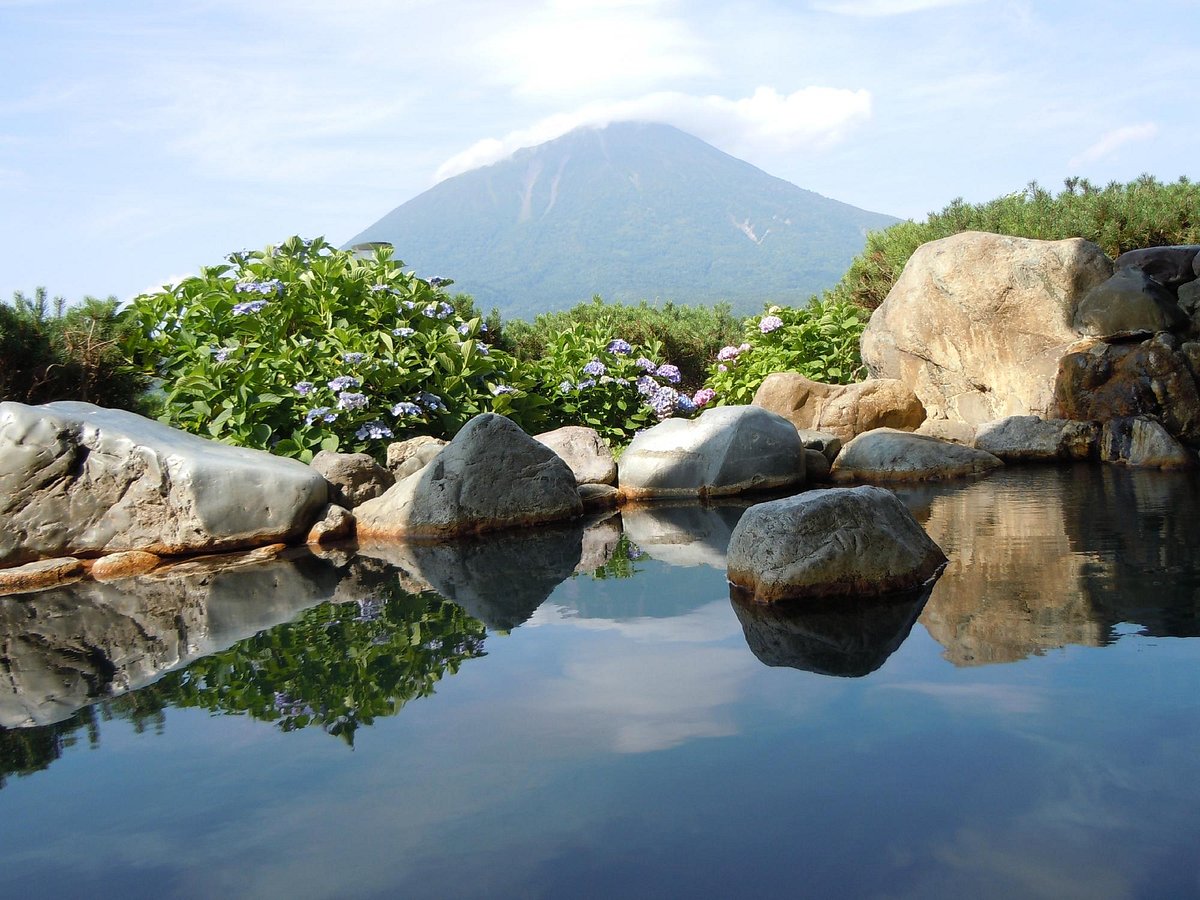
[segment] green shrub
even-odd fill
[[[504,325],[499,344],[521,360],[536,360],[542,357],[558,335],[576,326],[584,326],[607,335],[619,335],[634,345],[648,346],[659,345],[662,356],[680,369],[682,389],[693,390],[703,383],[710,358],[723,346],[737,340],[742,330],[742,321],[734,317],[728,304],[720,304],[714,307],[677,305],[669,302],[659,306],[653,306],[644,301],[636,305],[604,302],[599,296],[566,311],[537,315],[533,323],[515,320]]]
[[[848,301],[812,299],[807,307],[771,307],[765,315],[747,318],[742,343],[721,348],[711,366],[707,384],[720,404],[748,404],[767,375],[777,372],[797,372],[816,381],[845,384],[858,380],[864,373],[859,352],[859,342],[868,317],[863,310]]]
[[[36,404],[62,400],[81,400],[112,408],[137,409],[146,385],[145,380],[126,370],[118,345],[124,327],[115,296],[102,300],[87,296],[79,306],[69,307],[61,296],[49,301],[45,287],[38,287],[31,298],[18,291],[10,304],[0,304],[0,400]]]
[[[336,249],[319,238],[310,242],[294,237],[271,249],[230,254],[228,264],[207,268],[173,288],[138,297],[127,312],[132,327],[124,347],[130,358],[162,379],[161,421],[197,434],[306,460],[318,449],[369,452],[380,458],[390,440],[421,434],[450,437],[472,416],[488,410],[511,415],[523,424],[536,422],[547,400],[509,384],[513,359],[488,345],[484,323],[477,315],[464,320],[442,291],[440,280],[426,281],[404,272],[387,247],[367,259]]]
[[[1049,240],[1080,237],[1097,243],[1111,258],[1140,247],[1200,243],[1200,185],[1183,178],[1172,184],[1164,184],[1145,174],[1129,184],[1110,183],[1102,189],[1081,178],[1068,178],[1062,191],[1055,196],[1033,182],[1024,190],[982,204],[968,205],[957,199],[939,213],[931,213],[924,222],[903,222],[868,236],[866,248],[852,263],[840,282],[826,294],[826,298],[853,303],[871,311],[883,301],[914,251],[923,243],[970,230]]]

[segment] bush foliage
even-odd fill
[[[974,206],[958,199],[923,222],[903,222],[868,236],[866,248],[852,263],[840,282],[825,295],[827,299],[851,302],[869,310],[876,308],[886,297],[911,255],[921,244],[969,230],[1049,240],[1079,237],[1095,242],[1111,257],[1142,247],[1200,243],[1200,184],[1181,178],[1173,184],[1164,184],[1146,174],[1127,184],[1111,183],[1101,188],[1082,178],[1067,178],[1063,190],[1055,195],[1033,182],[1024,190]]]
[[[63,297],[48,298],[46,288],[38,287],[31,298],[18,291],[10,304],[0,304],[0,400],[36,404],[62,400],[82,400],[110,407],[137,409],[146,382],[127,370],[118,345],[124,331],[115,296],[103,300],[86,296],[80,305],[69,307]]]

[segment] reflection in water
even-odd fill
[[[742,626],[747,644],[756,657],[766,665],[789,667],[831,676],[860,677],[876,671],[907,638],[933,588],[932,582],[918,590],[874,598],[846,597],[803,603],[757,603],[732,585],[730,592],[733,608]]]
[[[951,559],[920,620],[957,666],[1015,661],[1070,644],[1101,646],[1111,642],[1117,623],[1137,622],[1146,634],[1200,635],[1197,574],[1193,565],[1195,537],[1186,528],[1200,516],[1200,488],[1186,474],[1104,467],[1066,466],[1003,470],[984,481],[963,485],[915,486],[896,490]]]
[[[750,503],[709,505],[694,502],[660,501],[625,508],[621,511],[625,534],[642,549],[654,557],[675,566],[689,566],[706,565],[724,571],[730,535]]]

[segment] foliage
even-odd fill
[[[49,300],[45,287],[37,287],[32,297],[15,291],[11,304],[0,303],[0,400],[36,404],[62,400],[81,400],[109,407],[136,409],[146,385],[144,380],[126,370],[118,345],[123,328],[116,297],[101,300],[88,296],[78,305],[69,307],[62,296]]]
[[[612,553],[603,565],[595,569],[590,573],[592,578],[598,580],[627,579],[632,577],[640,571],[636,564],[640,560],[653,559],[635,543],[634,543],[623,530]]]
[[[974,206],[957,199],[938,213],[931,213],[924,222],[904,222],[869,235],[866,248],[852,263],[840,282],[826,294],[826,298],[852,302],[870,311],[883,301],[911,255],[921,244],[968,230],[974,230],[1048,240],[1082,237],[1096,243],[1112,258],[1132,249],[1163,245],[1200,243],[1200,185],[1183,178],[1172,184],[1164,184],[1147,174],[1128,184],[1111,183],[1101,188],[1082,178],[1068,178],[1062,191],[1055,196],[1034,182],[1024,190]]]
[[[309,242],[293,236],[277,247],[231,254],[226,265],[208,267],[175,287],[136,298],[127,314],[132,325],[124,350],[145,372],[155,371],[164,384],[160,420],[203,436],[308,460],[319,449],[369,452],[381,457],[389,440],[420,434],[451,436],[471,417],[487,410],[510,415],[522,422],[536,421],[545,399],[508,384],[513,359],[488,345],[486,325],[476,313],[465,320],[458,309],[475,312],[469,297],[451,304],[441,289],[446,279],[423,280],[405,272],[386,246],[367,259],[334,248],[319,238]]]
[[[148,689],[168,706],[200,708],[223,714],[246,714],[255,719],[272,722],[285,732],[315,726],[352,744],[357,727],[371,725],[376,718],[394,715],[411,699],[432,695],[436,684],[445,674],[456,674],[463,661],[484,655],[485,626],[454,604],[433,593],[411,594],[393,584],[379,594],[349,603],[326,603],[305,611],[298,620],[261,633],[169,675]]]
[[[598,323],[574,323],[547,337],[539,358],[522,363],[521,370],[527,392],[553,398],[545,411],[547,428],[578,424],[595,428],[610,444],[627,443],[637,431],[667,417],[693,415],[703,403],[697,404],[692,396],[681,390],[682,374],[676,365],[661,362],[661,344],[656,340],[636,345]]]
[[[815,381],[846,384],[863,377],[863,369],[859,352],[859,342],[868,317],[860,308],[846,301],[814,299],[807,306],[799,308],[771,307],[764,316],[751,317],[745,321],[743,342],[736,346],[730,345],[719,351],[711,368],[707,387],[715,391],[718,402],[725,404],[746,404],[751,402],[757,389],[769,374],[783,371],[798,372]]]
[[[683,389],[694,390],[703,384],[709,361],[723,345],[736,341],[742,330],[742,321],[733,316],[729,304],[719,304],[714,307],[696,307],[667,303],[656,306],[643,301],[639,304],[606,303],[597,295],[590,302],[580,303],[568,311],[539,314],[531,324],[517,319],[505,325],[499,344],[521,360],[539,360],[562,332],[577,326],[584,326],[602,333],[620,335],[635,345],[660,346],[663,355],[680,369]]]

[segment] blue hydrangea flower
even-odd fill
[[[418,392],[415,398],[416,403],[429,412],[433,412],[447,409],[444,403],[438,396],[428,392]]]
[[[277,279],[262,282],[250,281],[246,281],[240,282],[235,285],[235,292],[244,293],[256,293],[264,295],[278,294],[282,294],[284,289],[283,283]]]
[[[232,310],[234,316],[239,316],[259,313],[269,302],[265,300],[257,300],[240,303],[235,305]]]
[[[721,361],[728,361],[736,358],[743,351],[738,347],[729,345],[722,348],[717,355],[717,359]]]
[[[476,341],[476,351],[481,356],[489,356],[490,352],[489,346],[481,341]]]
[[[639,393],[645,396],[649,396],[657,390],[659,386],[649,375],[643,375],[638,378],[635,383]]]
[[[341,391],[338,396],[337,405],[339,409],[349,410],[362,408],[366,406],[368,402],[367,398],[364,394],[346,391]]]
[[[568,393],[574,390],[574,384],[569,380],[565,380],[560,383],[558,389],[560,393]]]
[[[696,404],[691,398],[684,394],[679,394],[676,400],[675,411],[683,415],[689,415],[695,412],[697,408]]]
[[[392,414],[398,417],[403,416],[418,417],[423,414],[421,408],[415,403],[408,401],[403,401],[394,405],[391,409]]]
[[[604,375],[607,371],[607,367],[599,360],[594,358],[582,368],[583,373],[594,377],[598,377]]]
[[[617,338],[609,342],[606,348],[607,352],[622,355],[626,355],[632,353],[632,347],[627,341]]]
[[[224,347],[213,350],[213,357],[216,362],[223,362],[227,360],[233,348]]]
[[[314,382],[302,381],[297,383],[293,386],[295,391],[301,396],[307,396],[312,392],[315,387]]]
[[[589,378],[579,382],[575,387],[579,390],[585,390],[595,386],[597,380]]]
[[[675,411],[679,395],[675,389],[667,386],[660,386],[649,398],[649,404],[660,420],[669,417]]]
[[[347,375],[342,375],[334,378],[327,383],[330,390],[336,392],[344,391],[351,388],[356,388],[360,386],[360,381],[353,376]]]
[[[414,309],[416,305],[414,301],[408,300],[404,300],[401,304],[403,308],[410,311]]]
[[[349,365],[356,365],[360,363],[365,359],[366,355],[365,353],[357,352],[345,352],[342,357],[344,362]]]
[[[470,331],[470,327],[468,323],[461,323],[457,328],[458,333],[463,336],[466,336]]]
[[[493,385],[490,392],[494,395],[509,394],[513,394],[517,392],[517,389],[509,385],[503,384]]]
[[[676,366],[668,364],[663,364],[657,368],[654,374],[660,378],[664,378],[672,384],[678,384],[681,379],[681,375],[680,370]]]
[[[327,423],[332,423],[338,418],[338,414],[325,406],[312,409],[307,412],[305,418],[305,425],[311,425],[319,419]]]
[[[393,329],[392,334],[398,337],[405,338],[415,334],[415,329],[408,327],[401,327]]]
[[[389,290],[389,286],[381,284],[378,284],[371,286],[370,291],[376,293],[383,292]]]
[[[650,373],[654,372],[658,365],[646,357],[640,357],[636,360],[635,364],[644,371]]]
[[[361,440],[370,439],[393,438],[393,431],[381,422],[373,422],[364,425],[359,428],[356,433],[356,437]]]
[[[784,323],[780,317],[773,315],[767,315],[762,318],[759,323],[759,329],[761,333],[768,334],[782,327]]]

